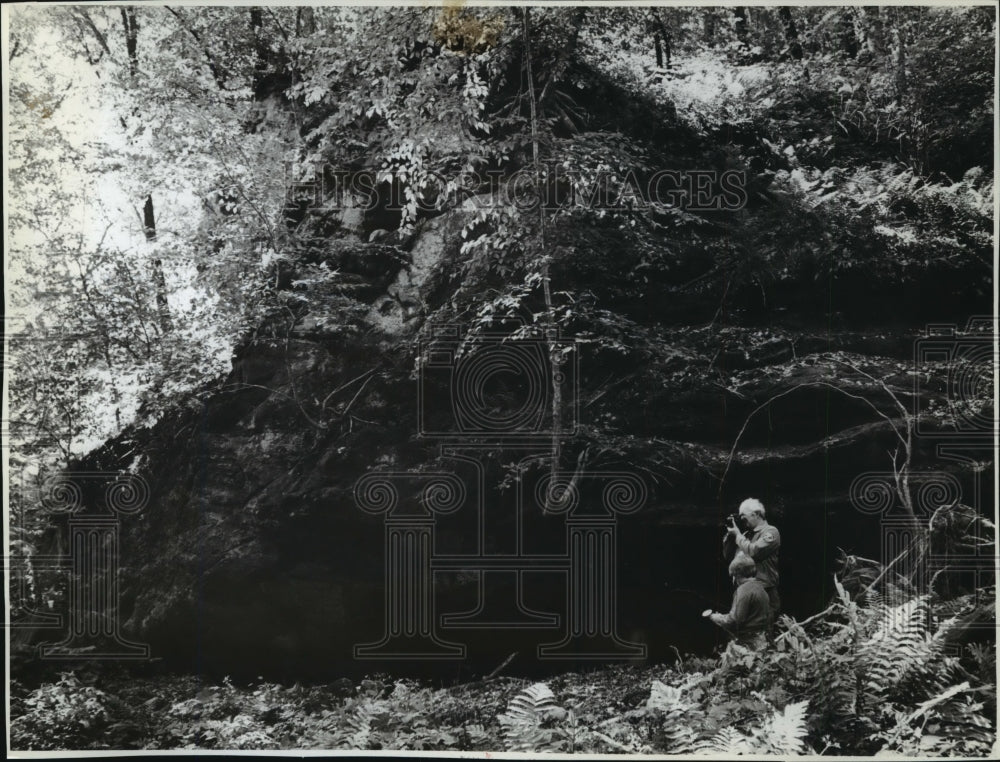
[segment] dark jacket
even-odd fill
[[[748,644],[754,642],[767,628],[770,622],[770,607],[768,595],[762,583],[757,579],[749,579],[743,581],[735,590],[730,612],[726,614],[713,614],[712,621],[730,632],[739,643]]]

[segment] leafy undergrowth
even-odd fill
[[[981,600],[993,601],[990,589],[934,605],[926,595],[891,604],[872,593],[860,604],[837,582],[838,595],[827,611],[804,624],[783,617],[769,651],[757,655],[732,645],[718,657],[684,659],[671,666],[611,666],[584,673],[566,673],[541,684],[508,677],[439,688],[409,680],[375,676],[355,685],[346,680],[313,686],[206,684],[195,676],[139,678],[121,672],[67,673],[30,691],[14,680],[11,693],[12,748],[36,750],[78,748],[327,749],[736,754],[874,754],[880,752],[917,756],[988,756],[996,739],[995,656],[992,646],[949,647],[985,610]]]

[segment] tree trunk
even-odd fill
[[[657,50],[657,66],[663,68],[670,68],[672,56],[671,53],[671,38],[670,29],[657,9],[653,7],[650,11],[654,27]],[[662,45],[662,52],[663,62],[661,65],[661,59],[660,52]]]
[[[166,283],[161,260],[156,257],[152,263],[152,274],[155,291],[158,316],[161,330],[166,335],[172,328],[168,305]],[[134,80],[138,70],[138,53],[137,42],[138,24],[134,6],[128,6],[121,9],[127,53],[129,60],[129,76]],[[145,200],[142,218],[143,229],[146,240],[150,243],[155,242],[157,237],[153,201],[150,193]]]
[[[182,29],[190,35],[201,48],[207,62],[210,71],[219,89],[224,91],[226,83],[226,74],[216,61],[214,56],[202,40],[200,34],[192,27],[187,22],[184,16],[174,9],[168,6],[162,6],[172,15],[177,19]]]
[[[787,6],[780,6],[778,13],[784,27],[787,55],[794,60],[801,60],[803,56],[801,44],[798,38],[798,32],[790,10]]]
[[[545,311],[545,329],[550,367],[550,381],[552,385],[551,420],[552,432],[550,458],[550,476],[554,487],[561,460],[562,440],[562,392],[561,365],[563,361],[557,340],[557,330],[551,286],[550,272],[547,252],[543,257],[541,272]],[[532,159],[539,204],[539,250],[546,253],[545,228],[545,208],[541,198],[541,166],[539,149],[538,123],[530,35],[530,8],[525,6],[522,10],[522,32],[526,74],[530,111],[532,146]],[[579,455],[576,469],[568,486],[561,492],[547,491],[542,509],[545,513],[558,509],[570,500],[586,464],[587,449]]]
[[[714,44],[717,18],[715,12],[711,10],[705,10],[703,18],[703,37],[705,42],[710,46]]]
[[[872,6],[866,6],[862,9],[864,13],[863,17],[865,33],[865,45],[868,51],[871,55],[876,57],[884,55],[885,49],[884,36],[884,32],[881,15],[878,7]]]
[[[263,13],[261,7],[250,7],[249,14],[251,31],[254,39],[254,69],[252,89],[255,95],[259,98],[264,80],[267,76],[270,63],[270,50],[263,33]]]
[[[301,6],[296,9],[296,37],[308,36],[314,34],[316,29],[314,9],[310,6]]]
[[[138,30],[139,26],[137,20],[136,12],[134,6],[127,6],[120,8],[123,24],[127,51],[129,63],[129,72],[132,77],[136,75],[138,68],[137,41]]]
[[[733,14],[735,18],[735,33],[739,42],[743,45],[748,45],[748,29],[746,8],[738,6],[733,8]]]
[[[906,65],[905,37],[902,27],[902,20],[898,11],[894,6],[888,9],[889,15],[888,19],[892,29],[894,74],[896,88],[898,96],[903,96],[908,88]]]
[[[848,8],[843,10],[839,15],[838,30],[840,49],[848,57],[853,59],[857,57],[859,47],[854,24],[854,11]]]
[[[161,259],[155,258],[153,262],[153,278],[156,295],[157,310],[161,329],[164,334],[168,333],[172,328],[168,304],[166,282]],[[148,195],[145,202],[143,213],[143,222],[145,238],[151,244],[155,242],[157,237],[154,209],[152,196]]]

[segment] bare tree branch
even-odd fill
[[[112,52],[109,46],[105,35],[97,28],[85,7],[73,6],[71,9],[71,14],[76,21],[88,30],[89,30],[104,52],[111,57]]]
[[[849,398],[862,401],[880,417],[888,423],[903,449],[905,457],[899,462],[896,455],[892,455],[893,473],[897,494],[909,517],[915,521],[915,516],[909,486],[909,471],[912,454],[913,416],[899,398],[882,379],[877,379],[852,363],[833,357],[832,361],[848,368],[880,387],[891,400],[899,411],[904,425],[903,431],[898,427],[897,422],[881,410],[866,396],[852,393],[830,382],[822,381],[802,382],[771,397],[756,408],[750,413],[739,431],[731,449],[720,481],[719,490],[720,495],[735,455],[736,449],[750,422],[756,414],[777,400],[802,388],[816,387],[830,389]]]

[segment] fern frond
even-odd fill
[[[877,588],[871,588],[864,594],[864,607],[869,610],[884,612],[886,604],[883,594]]]
[[[931,718],[925,725],[925,730],[954,741],[962,753],[968,756],[985,755],[992,749],[997,739],[996,728],[983,713],[984,704],[973,700],[970,696],[964,695],[959,699],[955,694],[931,710]]]
[[[968,691],[970,687],[969,683],[966,681],[956,685],[952,686],[940,694],[924,702],[915,709],[907,718],[907,722],[913,722],[932,708],[944,703],[956,695]]]
[[[692,745],[691,752],[697,754],[739,755],[753,753],[754,751],[748,742],[748,738],[735,728],[730,725],[721,729],[710,738]]]
[[[858,683],[856,675],[851,671],[839,668],[834,664],[821,670],[812,686],[812,693],[817,705],[832,716],[849,717],[857,714],[858,704]]]
[[[909,599],[898,605],[886,608],[878,630],[872,637],[872,642],[883,641],[897,637],[914,635],[919,636],[928,631],[929,613],[929,596],[921,596]]]
[[[666,712],[685,712],[692,706],[682,699],[683,689],[678,687],[665,684],[659,680],[654,680],[651,686],[651,693],[646,705],[647,709],[658,710]]]
[[[964,682],[950,687],[923,703],[910,713],[896,712],[896,725],[885,737],[888,742],[885,750],[909,756],[988,756],[996,740],[996,728],[982,713],[984,703],[975,701],[967,694],[976,690]]]
[[[546,713],[557,707],[554,694],[545,683],[535,683],[524,689],[511,700],[506,713],[500,717],[507,717],[511,723],[529,723],[538,724],[543,720]]]
[[[792,754],[801,754],[805,751],[804,739],[808,731],[806,723],[808,700],[789,704],[781,711],[777,710],[754,732],[753,737],[756,742],[755,746],[759,745],[771,753],[783,755]]]
[[[368,706],[364,704],[359,704],[353,713],[347,716],[345,722],[348,731],[347,738],[349,748],[360,749],[367,749],[369,745],[373,718],[373,714]]]
[[[651,692],[645,709],[663,713],[663,722],[657,734],[659,743],[668,753],[681,754],[688,752],[694,744],[696,736],[691,727],[690,719],[686,715],[694,709],[694,705],[683,699],[684,688],[665,684],[657,679],[651,684]]]
[[[599,739],[613,748],[629,754],[633,754],[644,750],[642,746],[637,744],[629,745],[622,743],[606,734],[592,729],[589,734],[593,737]]]
[[[881,619],[878,629],[859,649],[859,666],[866,675],[865,688],[877,697],[885,697],[909,678],[920,673],[941,650],[940,643],[935,641],[929,631],[929,600],[925,595],[888,609]]]
[[[511,701],[506,712],[498,716],[505,742],[509,751],[559,751],[563,749],[562,739],[558,734],[542,727],[542,723],[554,714],[563,712],[561,708],[556,704],[554,695],[545,683],[536,683],[529,686],[516,695]]]

